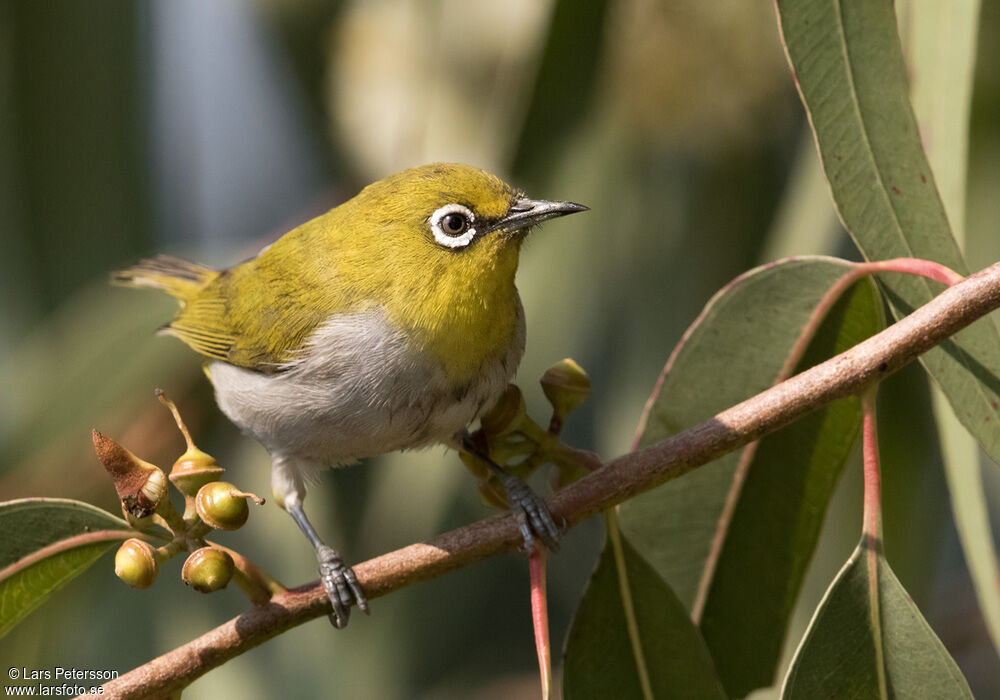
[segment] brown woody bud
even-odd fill
[[[159,565],[152,547],[148,542],[133,538],[124,542],[117,551],[115,558],[115,573],[123,581],[136,589],[145,589],[151,586],[156,579],[159,569]]]
[[[210,546],[206,546],[195,551],[188,557],[183,566],[181,575],[184,582],[200,592],[205,593],[211,593],[225,588],[231,579],[234,571],[235,565],[232,558],[228,553]]]
[[[167,491],[166,475],[157,467],[139,458],[112,439],[93,429],[92,438],[96,454],[112,478],[123,508],[136,519],[144,518],[154,513]]]
[[[132,528],[138,530],[146,530],[150,528],[155,524],[152,514],[139,518],[137,518],[128,511],[123,503],[121,506],[123,517]]]

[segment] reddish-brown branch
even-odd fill
[[[872,382],[884,378],[956,332],[1000,306],[1000,262],[945,290],[942,294],[895,325],[851,349],[662,442],[621,457],[554,494],[550,502],[552,513],[570,526],[776,430],[838,398],[859,394]],[[330,612],[323,588],[316,582],[275,597],[269,605],[253,608],[226,623],[105,685],[105,695],[122,698],[164,697],[184,687],[208,671],[292,627]],[[512,515],[498,515],[442,535],[428,543],[418,543],[357,565],[354,570],[370,599],[517,548],[522,539]]]

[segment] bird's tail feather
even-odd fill
[[[132,287],[148,287],[162,290],[183,302],[191,298],[218,275],[218,271],[205,266],[168,255],[158,255],[152,258],[142,260],[134,266],[112,273],[111,280],[113,284]]]

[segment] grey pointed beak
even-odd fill
[[[558,201],[536,200],[523,198],[516,201],[508,211],[507,215],[498,221],[494,228],[500,228],[510,231],[518,230],[554,218],[589,210],[589,207],[568,201]]]

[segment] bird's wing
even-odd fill
[[[225,299],[210,296],[204,293],[183,307],[178,313],[174,320],[163,328],[162,332],[176,336],[197,352],[211,358],[228,361],[231,352],[238,340],[238,334],[232,326],[228,318]]]
[[[164,332],[174,335],[200,354],[238,366],[265,372],[281,371],[296,356],[296,352],[318,325],[330,316],[321,306],[302,304],[301,280],[284,273],[280,268],[263,272],[254,259],[223,272],[186,303]]]

